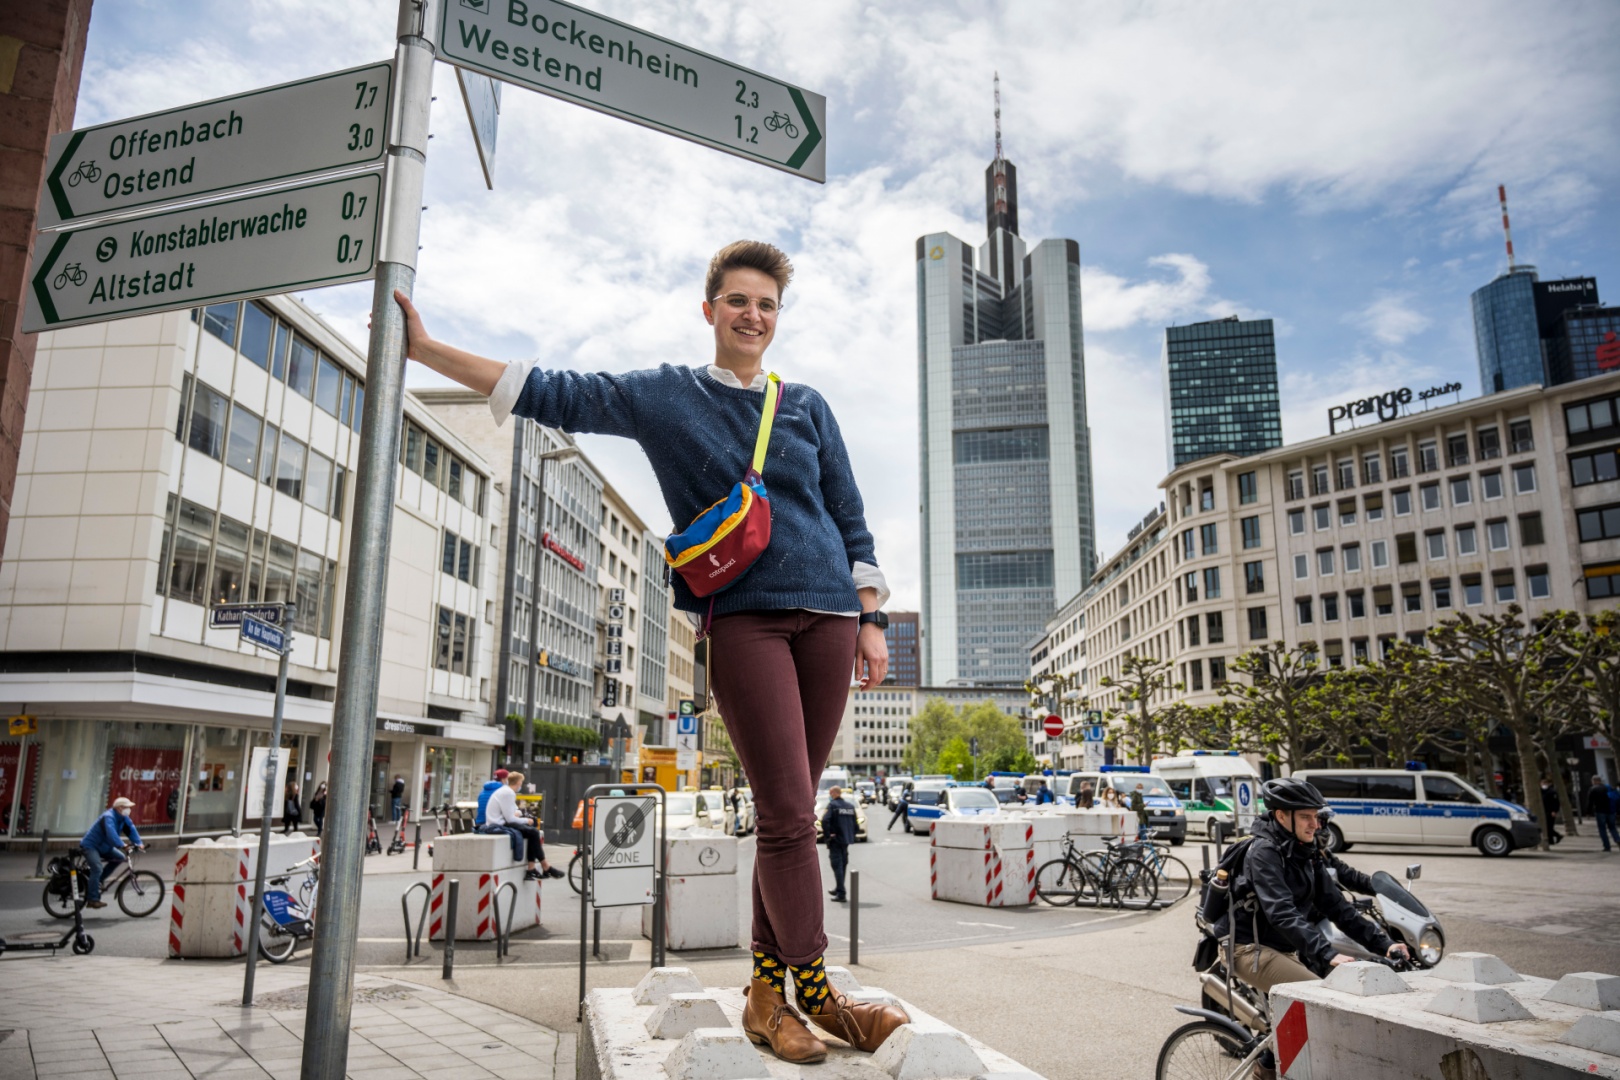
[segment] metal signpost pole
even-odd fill
[[[381,247],[374,288],[359,466],[357,470],[352,551],[345,589],[330,768],[332,800],[323,840],[320,888],[321,911],[312,954],[301,1075],[306,1080],[342,1080],[346,1073],[368,799],[367,786],[375,723],[386,581],[404,389],[406,335],[403,312],[392,296],[396,287],[409,295],[413,288],[421,212],[435,48],[429,37],[431,0],[399,0],[393,115],[390,119]]]
[[[296,608],[283,606],[280,624],[286,635],[278,666],[269,754],[265,763],[264,796],[261,810],[262,815],[253,891],[253,901],[250,907],[246,964],[242,1003],[244,1007],[252,1007],[263,901],[270,843],[275,782],[278,770],[279,750],[283,721],[287,678],[292,644],[291,623]]]

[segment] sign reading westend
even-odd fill
[[[374,272],[381,173],[372,172],[40,237],[38,267],[28,289],[23,331],[36,332],[91,322],[370,278]]]
[[[825,182],[825,98],[642,30],[557,0],[442,0],[440,59],[555,97],[820,182]]]
[[[186,200],[217,193],[383,161],[390,104],[392,60],[56,135],[52,140],[37,226],[46,230],[84,218]]]

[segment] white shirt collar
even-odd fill
[[[763,392],[768,384],[768,374],[762,370],[754,379],[749,386],[745,387],[734,373],[717,365],[710,364],[707,368],[708,374],[723,385],[734,388],[740,388]]]

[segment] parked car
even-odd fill
[[[953,786],[933,791],[914,791],[914,800],[907,813],[907,831],[928,834],[936,821],[948,817],[964,817],[990,815],[1000,812],[1002,805],[993,792],[980,786]],[[938,797],[927,799],[920,798],[925,795]]]
[[[1486,856],[1503,857],[1520,847],[1535,847],[1540,840],[1540,827],[1523,806],[1499,799],[1492,799],[1455,774],[1437,771],[1380,769],[1306,769],[1292,774],[1317,786],[1334,815],[1326,829],[1330,850],[1347,850],[1356,842],[1457,846],[1473,846]]]

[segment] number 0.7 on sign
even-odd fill
[[[37,269],[29,284],[23,331],[38,332],[73,325],[370,278],[374,271],[381,173],[374,172],[41,237]]]
[[[210,194],[379,162],[384,154],[390,101],[392,61],[384,62],[57,135],[52,141],[37,223],[43,230],[82,218],[191,199]]]

